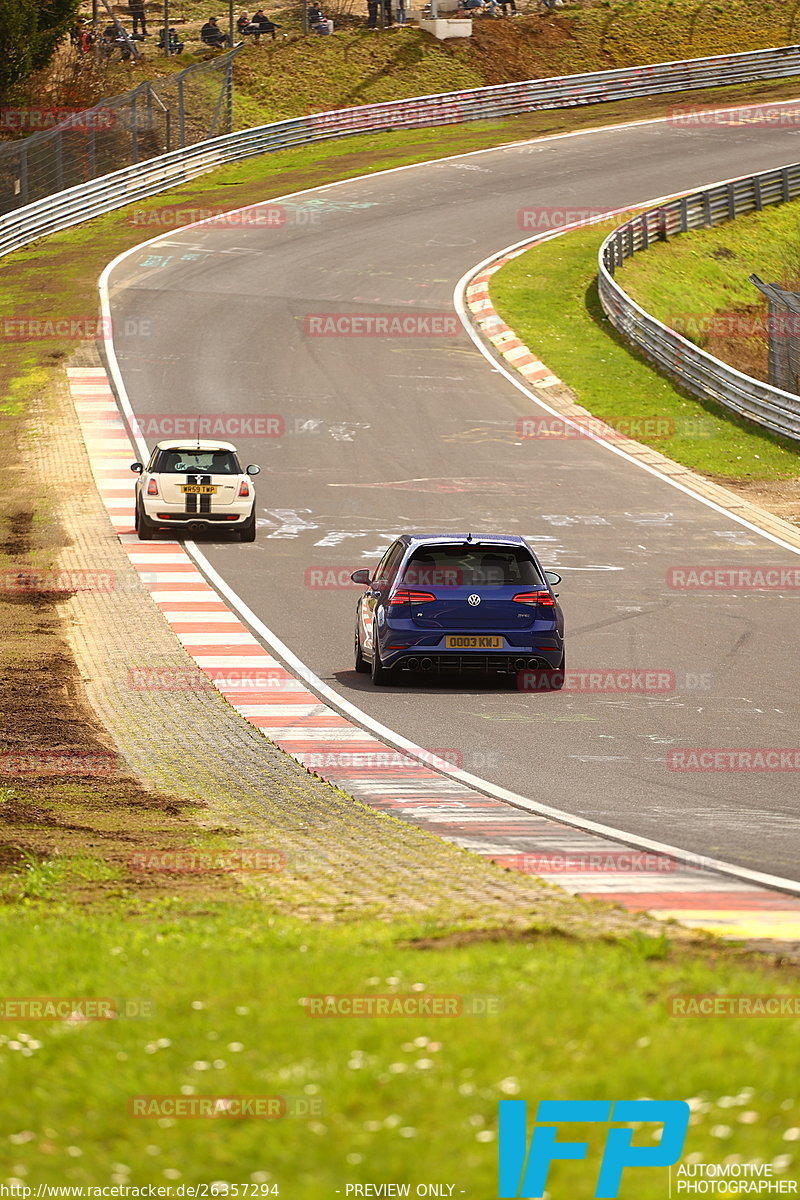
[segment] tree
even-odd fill
[[[28,76],[33,71],[46,65],[76,19],[80,0],[0,0],[0,45],[2,49],[0,56],[0,98],[12,86]]]

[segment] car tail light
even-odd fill
[[[158,489],[158,485],[156,479],[151,478],[148,483],[147,490],[147,494],[152,496],[156,496],[159,494]]]
[[[250,493],[248,480],[242,480],[239,487],[238,496],[241,497],[248,497]]]
[[[530,605],[555,606],[555,601],[551,594],[545,590],[537,590],[518,593],[512,598],[514,602]]]
[[[430,592],[405,589],[400,589],[394,593],[389,605],[422,604],[436,601],[436,596]]]

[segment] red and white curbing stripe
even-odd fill
[[[535,356],[510,327],[506,325],[494,308],[489,297],[489,281],[495,272],[521,252],[517,251],[506,255],[482,270],[471,281],[466,289],[467,305],[482,333],[502,356],[530,382],[539,387],[550,387],[562,384],[560,380]]]
[[[308,769],[372,807],[402,819],[513,869],[543,876],[584,897],[613,901],[631,910],[644,910],[727,936],[800,940],[800,898],[757,886],[659,854],[628,850],[623,844],[494,799],[385,744],[323,702],[269,653],[204,577],[179,543],[160,539],[140,543],[133,529],[133,485],[130,469],[135,454],[104,368],[71,368],[67,374],[96,482],[111,522],[148,591],[197,667],[243,717]],[[145,666],[141,681],[130,686],[148,686]]]

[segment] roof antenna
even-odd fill
[[[200,414],[198,414],[196,419],[197,421],[197,433],[196,440],[197,442],[196,449],[199,453],[200,447]]]
[[[470,531],[467,536],[467,543],[472,542],[472,535]]]

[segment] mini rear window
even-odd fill
[[[153,469],[157,473],[174,473],[178,474],[197,473],[227,475],[241,474],[241,469],[235,454],[230,451],[208,451],[188,449],[164,450],[160,451]]]
[[[405,585],[419,587],[497,587],[523,585],[545,586],[530,555],[521,547],[478,546],[426,546],[415,553],[405,568],[402,581]]]

